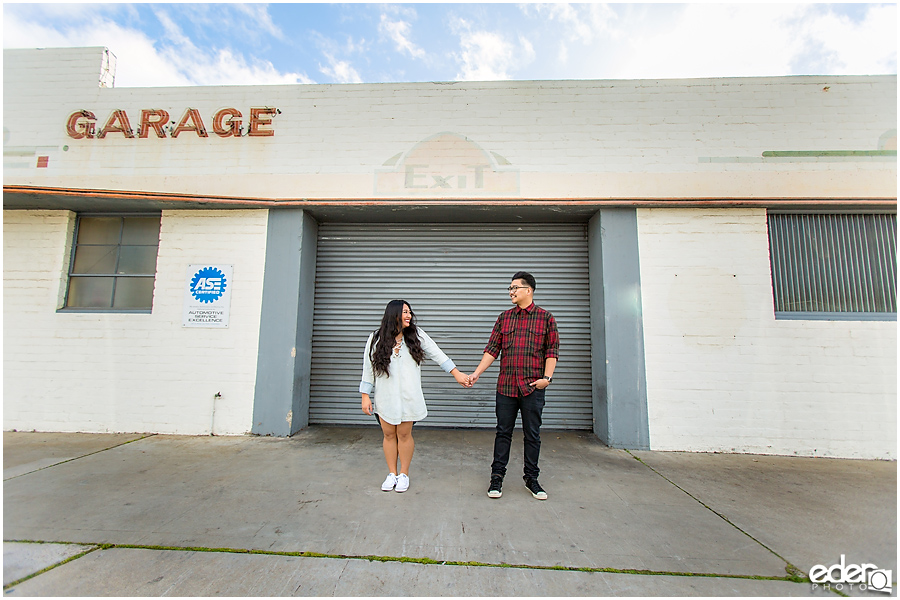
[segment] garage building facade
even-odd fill
[[[505,290],[513,271],[528,270],[537,278],[536,302],[554,313],[560,325],[561,357],[545,410],[545,428],[591,430],[612,447],[896,459],[896,76],[733,78],[728,79],[114,88],[114,56],[105,48],[4,50],[4,429],[287,435],[313,424],[373,425],[358,409],[363,346],[389,299],[409,300],[422,326],[466,373],[475,368],[496,316],[509,305]],[[473,389],[461,389],[434,364],[422,368],[429,415],[420,426],[493,427],[494,366]]]

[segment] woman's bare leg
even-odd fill
[[[413,421],[401,422],[396,428],[396,440],[398,443],[397,447],[400,460],[400,473],[408,475],[410,465],[414,451],[414,441],[412,435]]]
[[[390,473],[397,474],[398,448],[398,426],[389,424],[384,420],[379,418],[383,434],[383,448],[384,454],[388,467]]]

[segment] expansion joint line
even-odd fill
[[[785,563],[785,570],[789,575],[784,579],[800,583],[811,583],[806,573],[801,570],[771,548],[734,523],[723,514],[713,508],[692,494],[639,458],[626,449],[625,451],[633,458],[691,498],[727,523],[781,560]]]
[[[35,572],[4,585],[2,590],[6,591],[24,582],[63,565],[78,559],[101,548],[99,544],[88,549],[73,556]],[[22,543],[54,543],[56,542],[25,541]],[[64,544],[70,544],[74,545],[74,543],[62,542]],[[88,544],[77,544],[80,545],[90,545]],[[5,542],[10,540],[3,540]]]
[[[104,448],[82,455],[68,459],[24,473],[3,479],[4,482],[31,474],[67,463],[71,462],[113,449],[135,442],[143,440],[156,435],[157,434],[147,434],[135,439],[126,441],[116,445]]]
[[[319,553],[310,551],[278,551],[221,547],[167,546],[132,544],[87,544],[77,544],[96,546],[85,552],[12,583],[8,587],[97,550],[122,549],[215,553],[244,554],[284,557],[316,558],[346,560],[363,560],[371,562],[393,562],[430,565],[541,570],[593,573],[606,573],[657,576],[696,577],[803,583],[805,581],[792,576],[770,576],[737,574],[623,569],[603,567],[580,567],[556,565],[540,565],[497,563],[490,563],[475,561],[442,561],[424,557],[407,557]],[[74,544],[74,542],[63,542],[20,540],[3,540],[6,542],[56,544]]]

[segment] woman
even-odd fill
[[[426,417],[427,412],[421,385],[421,365],[427,357],[439,364],[445,371],[451,373],[459,384],[468,388],[469,381],[423,330],[416,327],[416,319],[408,303],[402,300],[391,300],[385,309],[380,328],[369,336],[365,350],[360,391],[362,398],[362,411],[369,415],[377,413],[383,433],[383,448],[389,471],[381,489],[387,491],[405,492],[409,486],[408,472],[414,449],[412,434],[413,423]],[[369,396],[374,392],[376,405]],[[396,470],[399,456],[400,470]]]

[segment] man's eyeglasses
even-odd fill
[[[511,286],[508,288],[508,292],[512,293],[517,291],[519,289],[530,289],[530,287],[528,286]]]

